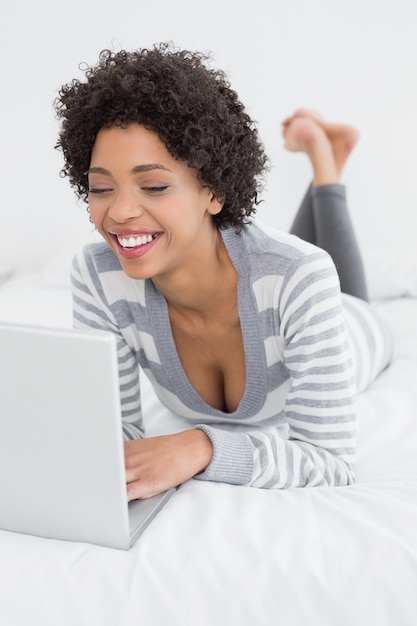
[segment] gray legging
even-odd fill
[[[328,252],[332,258],[338,273],[342,292],[355,296],[368,302],[368,296],[365,273],[359,248],[347,207],[345,189],[343,185],[337,184],[330,184],[316,187],[309,186],[293,222],[290,232],[309,242],[314,244]]]

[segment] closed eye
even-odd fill
[[[89,194],[96,194],[96,195],[112,191],[112,189],[110,188],[90,188],[88,191]]]
[[[142,190],[146,192],[153,193],[162,193],[168,189],[170,187],[167,185],[164,185],[160,186],[152,186],[142,187]]]

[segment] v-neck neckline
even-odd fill
[[[171,388],[183,403],[190,408],[205,414],[231,417],[238,416],[250,416],[256,414],[264,403],[266,394],[266,357],[260,330],[259,315],[250,280],[250,267],[245,242],[245,232],[237,233],[230,227],[220,231],[227,251],[238,276],[238,310],[243,339],[245,360],[246,377],[244,393],[236,410],[230,413],[214,408],[204,401],[191,384],[184,370],[178,354],[172,332],[167,303],[164,297],[155,286],[151,279],[146,279],[146,302],[153,331],[153,336],[163,369],[171,384]]]

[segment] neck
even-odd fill
[[[157,277],[152,281],[165,298],[170,308],[181,314],[204,317],[208,317],[211,312],[218,310],[220,302],[224,307],[231,294],[236,294],[237,274],[232,264],[220,233],[216,229],[206,247],[200,250],[198,260],[194,259],[193,263],[175,274],[168,277]]]

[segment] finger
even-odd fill
[[[145,499],[161,493],[165,489],[157,488],[156,484],[150,481],[146,481],[139,479],[134,481],[127,484],[127,498],[129,502],[136,499]]]
[[[126,478],[126,482],[127,484],[132,483],[136,481],[140,478],[140,470],[141,469],[136,466],[133,467],[125,469]]]

